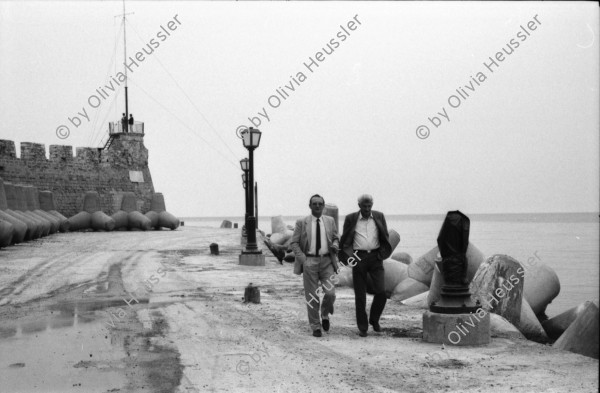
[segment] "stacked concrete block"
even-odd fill
[[[53,193],[50,191],[39,191],[38,197],[40,209],[58,219],[59,223],[59,232],[67,232],[69,229],[69,224],[68,219],[56,210],[55,206]]]
[[[12,244],[12,240],[14,232],[14,228],[12,224],[9,222],[5,221],[0,218],[0,248],[2,247],[6,247]]]
[[[39,203],[38,190],[32,186],[28,185],[22,187],[25,195],[26,204],[29,211],[40,218],[40,219],[45,220],[50,223],[50,229],[49,234],[55,234],[58,230],[60,225],[60,221],[55,217],[51,215],[40,209]]]
[[[26,224],[22,221],[14,216],[7,213],[8,206],[5,192],[4,183],[0,177],[0,220],[7,222],[11,224],[13,228],[13,232],[11,240],[11,244],[17,244],[23,242],[28,234],[28,229]]]
[[[19,210],[16,198],[15,187],[10,182],[5,182],[4,187],[6,198],[8,208],[5,211],[5,212],[26,224],[27,228],[27,234],[24,240],[32,240],[41,237],[42,232],[43,228],[37,221],[32,219]]]
[[[137,200],[135,194],[132,192],[127,192],[122,195],[121,209],[111,216],[115,220],[117,229],[137,229],[145,231],[151,229],[151,220],[147,217],[137,210]]]
[[[94,191],[90,191],[85,193],[82,211],[71,217],[68,220],[71,231],[84,230],[89,229],[111,231],[115,228],[115,221],[101,210],[99,193]]]
[[[180,223],[180,220],[170,213],[166,211],[166,208],[163,193],[153,193],[150,210],[145,214],[151,221],[152,228],[158,229],[163,228],[167,228],[173,230],[177,229]]]

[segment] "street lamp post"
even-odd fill
[[[258,129],[251,128],[241,131],[241,136],[244,146],[249,152],[247,179],[247,208],[248,216],[246,224],[247,241],[245,250],[243,250],[240,256],[239,264],[257,266],[265,266],[265,260],[264,255],[258,247],[256,237],[256,219],[251,208],[254,204],[254,167],[253,152],[260,145],[261,133]],[[241,160],[242,170],[244,168]]]
[[[242,176],[243,183],[243,187],[245,192],[245,213],[244,224],[242,230],[241,241],[241,245],[246,245],[247,243],[247,236],[248,214],[249,216],[248,209],[248,200],[247,179],[247,173],[243,173]]]
[[[245,191],[245,220],[244,222],[247,229],[248,222],[248,218],[250,214],[250,209],[248,203],[248,188],[249,166],[249,162],[248,158],[243,158],[245,159],[240,160],[240,164],[241,168],[244,173],[242,175],[243,183],[243,187]]]

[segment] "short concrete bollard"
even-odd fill
[[[210,244],[210,249],[211,255],[219,255],[219,249],[218,244],[214,243]]]
[[[443,343],[447,345],[463,346],[488,344],[490,341],[490,314],[482,310],[476,313],[462,314],[444,314],[427,311],[423,314],[423,341],[431,343]]]
[[[254,286],[253,287],[251,282],[245,289],[244,296],[244,303],[248,303],[249,302],[257,304],[261,303],[260,302],[260,291],[258,287]]]

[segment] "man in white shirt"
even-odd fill
[[[294,274],[303,274],[303,280],[309,323],[315,337],[321,337],[321,318],[323,331],[330,331],[329,315],[334,313],[335,287],[331,281],[335,277],[334,273],[338,271],[337,254],[339,247],[339,239],[335,222],[332,217],[322,215],[325,203],[324,198],[317,194],[309,198],[309,205],[312,214],[297,221],[290,245],[296,256],[294,270]],[[323,302],[318,298],[324,293]]]
[[[353,267],[353,284],[355,295],[356,318],[360,337],[366,337],[369,323],[373,325],[373,329],[377,332],[381,331],[379,320],[385,306],[387,299],[385,288],[383,260],[389,258],[392,252],[386,220],[383,213],[372,210],[373,199],[371,195],[365,194],[358,197],[358,204],[360,211],[350,214],[345,217],[343,232],[340,243],[342,249],[347,256],[354,255],[358,261]],[[374,297],[371,307],[369,318],[367,321],[366,302],[367,274],[371,276],[373,284]]]

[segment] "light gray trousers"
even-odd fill
[[[321,328],[320,315],[328,319],[329,314],[333,314],[333,306],[335,299],[335,286],[331,278],[334,274],[334,270],[329,256],[319,257],[307,257],[303,267],[303,278],[305,294],[305,300],[307,304],[308,319],[310,326],[313,331]],[[321,303],[320,299],[321,294],[325,294]]]

